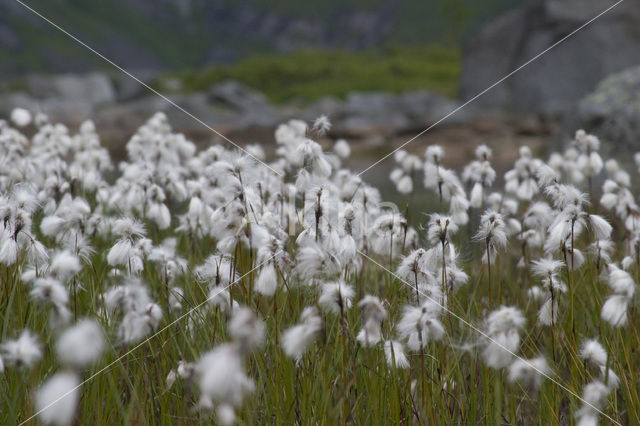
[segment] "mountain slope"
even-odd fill
[[[320,48],[356,50],[388,44],[421,44],[444,43],[456,45],[484,20],[502,11],[534,0],[484,0],[481,6],[474,0],[408,0],[401,2],[386,0],[328,0],[313,3],[290,0],[262,1],[200,0],[22,0],[120,65],[135,69],[188,69],[206,64],[230,62],[255,53],[292,51],[301,48]],[[0,2],[0,76],[14,75],[29,71],[80,71],[107,65],[13,0]]]

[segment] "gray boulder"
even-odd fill
[[[264,94],[236,81],[228,80],[212,87],[207,94],[208,101],[213,108],[223,113],[237,115],[235,122],[238,127],[259,126],[271,126],[277,124],[280,119],[280,115],[269,102]]]
[[[107,103],[113,103],[116,99],[116,93],[110,80],[105,74],[99,73],[90,73],[85,75],[69,74],[55,75],[51,76],[37,75],[31,75],[26,79],[27,91],[31,96],[41,99],[52,98],[62,101],[80,102],[92,104]]]
[[[336,127],[343,127],[349,133],[374,132],[378,131],[389,132],[395,129],[407,127],[409,125],[409,121],[404,111],[401,110],[397,96],[392,94],[377,92],[355,92],[349,94],[346,99]]]
[[[97,73],[92,73],[81,75],[66,74],[49,76],[41,75],[30,75],[25,79],[26,87],[24,92],[13,92],[0,94],[0,113],[7,116],[13,107],[23,107],[35,112],[42,112],[48,115],[53,122],[61,122],[75,126],[87,119],[92,118],[98,106],[113,104],[116,100],[116,93],[110,79],[105,74]]]
[[[265,96],[260,92],[252,89],[240,82],[233,80],[228,80],[214,86],[209,90],[208,95],[210,101],[213,105],[217,105],[223,108],[228,108],[242,111],[252,109],[268,109],[270,106]]]
[[[127,101],[144,96],[151,93],[149,89],[143,86],[138,80],[147,85],[152,85],[154,80],[158,75],[158,72],[146,70],[147,71],[133,71],[132,74],[137,78],[135,79],[128,75],[121,73],[114,73],[111,78],[117,102],[122,102]]]
[[[568,115],[557,138],[559,142],[566,141],[572,136],[576,129],[582,128],[596,135],[604,142],[602,147],[607,155],[615,153],[617,158],[623,159],[626,155],[640,150],[638,143],[640,139],[640,66],[636,66],[614,74],[606,78],[598,84],[595,90],[580,101],[572,114]]]
[[[480,107],[503,108],[554,115],[564,113],[577,101],[594,89],[595,85],[605,76],[636,64],[640,63],[640,1],[627,1],[621,3],[575,34],[479,98],[476,102]],[[490,22],[465,47],[461,88],[461,96],[463,100],[472,98],[606,9],[615,3],[611,0],[545,0],[531,6],[513,11]]]
[[[443,118],[448,114],[454,111],[460,104],[455,101],[437,94],[424,90],[418,91],[411,91],[403,93],[399,97],[400,106],[413,126],[422,127],[426,127]],[[443,125],[448,124],[458,124],[466,122],[469,117],[468,111],[461,109],[450,116],[442,122]]]
[[[311,122],[320,116],[325,115],[334,121],[332,123],[335,128],[336,122],[335,122],[342,113],[344,105],[344,101],[334,96],[324,96],[309,104],[305,104],[300,101],[293,101],[284,106],[280,109],[284,116],[292,119],[296,118]]]
[[[445,97],[426,91],[410,91],[399,94],[394,94],[378,92],[362,92],[349,94],[341,109],[334,112],[335,116],[330,116],[336,130],[353,135],[366,135],[372,133],[378,133],[393,134],[424,129],[440,119],[458,107],[458,103]],[[465,122],[467,116],[463,110],[449,117],[444,124]]]
[[[93,117],[94,111],[93,105],[86,102],[78,101],[71,101],[63,99],[53,98],[38,99],[27,94],[19,92],[0,94],[0,116],[4,117],[8,117],[13,108],[18,107],[25,108],[33,112],[41,112],[46,114],[52,122],[60,122],[74,126],[78,125],[83,121]]]

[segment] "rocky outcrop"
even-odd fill
[[[271,128],[290,118],[299,118],[311,122],[321,115],[327,115],[331,121],[333,135],[357,138],[375,136],[383,138],[406,133],[417,133],[457,108],[459,104],[454,100],[426,91],[413,91],[397,94],[381,92],[353,92],[344,100],[328,96],[309,104],[293,101],[284,105],[272,105],[264,94],[239,82],[229,80],[213,86],[204,92],[182,94],[178,89],[167,96],[180,107],[205,123],[224,133],[260,128]],[[175,128],[188,134],[212,133],[191,116],[176,108],[132,79],[112,79],[103,74],[93,73],[86,75],[30,76],[26,77],[26,87],[23,91],[0,94],[0,117],[8,117],[12,108],[21,107],[46,113],[53,120],[76,126],[90,117],[100,126],[114,132],[120,131],[125,134],[137,128],[156,111],[165,111]],[[465,109],[447,119],[445,124],[465,122],[469,114]]]
[[[333,112],[328,114],[333,121],[335,130],[342,132],[348,135],[374,133],[391,134],[395,132],[409,132],[417,129],[422,130],[455,109],[459,105],[455,101],[427,91],[413,91],[399,94],[392,94],[380,92],[358,92],[349,94],[344,102],[334,107]],[[460,121],[465,119],[465,115],[462,111],[450,119]]]
[[[116,91],[110,79],[103,73],[90,73],[83,75],[70,74],[56,75],[30,75],[25,78],[25,87],[23,91],[0,94],[0,114],[7,115],[13,107],[22,107],[34,111],[47,113],[53,120],[75,124],[87,119],[94,113],[99,106],[112,104],[117,101]]]
[[[639,150],[638,143],[640,139],[640,65],[609,76],[598,84],[595,90],[580,101],[574,111],[567,116],[561,132],[557,138],[559,142],[569,139],[575,129],[582,128],[596,135],[605,142],[602,148],[614,150],[617,158],[624,158],[625,154],[633,153]]]
[[[238,115],[235,121],[237,126],[271,126],[276,124],[281,119],[280,115],[268,101],[265,95],[244,85],[236,81],[229,80],[221,83],[211,88],[207,94],[207,98],[211,106],[219,110],[227,110]]]
[[[640,63],[640,1],[627,1],[621,3],[571,37],[564,41],[482,96],[476,102],[480,107],[509,108],[513,110],[534,111],[549,115],[562,114],[593,89],[600,80],[609,74]],[[615,3],[613,0],[545,0],[540,3],[513,11],[490,22],[465,47],[461,93],[463,101],[471,98],[537,55]]]
[[[44,99],[47,98],[55,98],[61,101],[70,101],[85,102],[89,104],[109,103],[116,101],[116,93],[110,80],[106,75],[99,73],[90,73],[85,75],[71,74],[47,76],[41,75],[32,75],[26,78],[27,93],[36,98]]]

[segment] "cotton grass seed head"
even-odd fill
[[[98,360],[104,351],[105,343],[104,333],[101,326],[95,321],[90,319],[83,319],[71,327],[65,330],[60,336],[56,344],[56,354],[59,361],[63,364],[75,367],[82,368],[86,367]]]
[[[63,426],[70,425],[74,418],[80,395],[78,388],[80,385],[80,380],[76,373],[70,372],[61,372],[56,374],[46,381],[35,393],[35,407],[38,412],[38,416],[41,422],[48,425]]]
[[[17,339],[8,341],[4,343],[0,346],[2,350],[4,362],[8,365],[30,369],[41,359],[42,353],[36,336],[30,331],[30,330],[24,329]]]
[[[514,383],[518,382],[528,389],[536,391],[541,387],[543,378],[551,372],[546,359],[541,356],[529,360],[521,359],[515,359],[509,367],[508,378],[507,376],[509,382]]]
[[[300,323],[284,331],[282,335],[282,347],[286,355],[298,362],[301,360],[303,354],[308,350],[310,346],[324,329],[324,323],[318,311],[313,305],[305,308],[302,313]]]
[[[266,328],[264,323],[252,310],[247,307],[240,307],[233,310],[233,315],[229,323],[228,329],[231,336],[239,345],[242,352],[249,351],[259,348],[264,342]]]

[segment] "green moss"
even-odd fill
[[[157,87],[166,89],[165,82],[176,78],[180,80],[187,91],[205,90],[215,84],[227,79],[234,79],[262,91],[274,102],[278,103],[295,98],[309,101],[324,96],[344,97],[351,91],[381,91],[398,92],[414,89],[429,89],[448,96],[456,96],[460,69],[460,54],[458,50],[436,46],[388,48],[379,51],[367,51],[359,53],[323,50],[294,52],[289,54],[264,54],[251,57],[230,66],[211,67],[203,70],[172,73],[160,77],[156,83]]]

